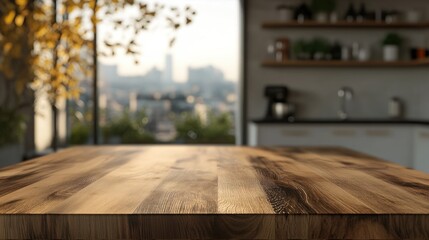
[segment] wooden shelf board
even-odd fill
[[[334,23],[323,23],[312,21],[308,21],[303,23],[295,22],[276,22],[266,22],[262,24],[263,28],[318,28],[429,28],[429,22],[414,23],[410,23],[402,22],[387,24],[389,23],[371,22],[372,21],[357,23],[359,22],[348,22],[342,21]]]
[[[268,67],[416,67],[429,66],[429,60],[404,61],[387,62],[383,61],[367,61],[363,62],[355,61],[318,61],[291,60],[284,62],[268,61],[264,61],[261,66]]]

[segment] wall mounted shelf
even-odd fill
[[[295,22],[278,22],[272,21],[274,22],[266,22],[262,24],[262,27],[268,29],[292,28],[416,28],[429,28],[429,22],[413,23],[407,23],[403,22],[393,23],[387,24],[389,23],[372,22],[372,21],[357,23],[359,22],[348,22],[342,21],[334,23],[323,23],[312,21],[308,21],[303,23]]]
[[[384,67],[388,68],[407,67],[429,67],[429,60],[404,61],[387,62],[383,61],[367,61],[363,62],[355,61],[315,61],[293,60],[283,62],[269,61],[264,61],[261,66],[268,67],[360,67],[365,68]]]

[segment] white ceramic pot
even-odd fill
[[[358,58],[359,61],[366,61],[370,60],[371,55],[370,52],[369,48],[368,48],[363,47],[359,49]]]
[[[279,20],[281,21],[288,22],[293,20],[293,10],[288,8],[283,8],[277,11],[279,11]]]
[[[332,12],[331,14],[330,12],[329,19],[331,23],[337,23],[338,21],[338,13],[334,12]]]
[[[325,55],[323,52],[317,52],[315,53],[314,54],[313,59],[316,60],[323,60]]]
[[[16,144],[12,145],[8,145],[0,147],[0,168],[15,164],[16,164],[22,161],[23,157],[23,146],[20,144]]]
[[[383,48],[383,57],[384,61],[392,62],[393,61],[398,61],[399,59],[399,47],[395,45],[385,45]]]
[[[317,13],[315,17],[316,21],[320,23],[324,23],[328,22],[329,16],[328,17],[328,13],[323,12],[320,12],[318,13]]]
[[[405,21],[409,23],[417,23],[421,22],[422,17],[421,16],[421,12],[420,14],[419,10],[413,9],[405,12]]]

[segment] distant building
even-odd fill
[[[144,80],[152,82],[161,82],[162,80],[163,72],[156,67],[154,67],[150,69],[143,78],[144,78]],[[142,78],[141,76],[140,78]]]
[[[211,99],[212,100],[217,98],[223,100],[225,93],[223,93],[226,85],[231,85],[225,78],[224,73],[220,70],[212,66],[208,66],[204,67],[196,68],[188,67],[188,80],[187,84],[194,92],[203,97],[206,101]]]
[[[165,62],[165,66],[163,76],[163,83],[168,84],[173,82],[173,58],[171,54],[167,54],[166,57]]]
[[[188,83],[192,85],[206,85],[212,83],[221,82],[225,81],[224,75],[222,71],[212,66],[207,66],[205,67],[195,68],[189,67],[188,70]]]

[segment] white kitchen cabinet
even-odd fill
[[[407,167],[412,167],[413,163],[413,148],[412,144],[413,140],[413,129],[411,126],[397,125],[392,125],[388,126],[361,126],[357,128],[360,130],[359,138],[356,145],[351,148],[385,160],[394,162]]]
[[[429,173],[429,127],[423,127],[417,126],[419,127],[415,127],[414,134],[414,157],[413,166],[415,169]]]
[[[390,125],[350,124],[337,126],[322,124],[300,124],[296,123],[292,124],[259,124],[251,123],[249,126],[249,143],[253,146],[338,146],[348,148],[409,167],[413,167],[413,153],[414,149],[412,143],[415,136],[412,126],[404,125]],[[429,129],[427,142],[429,147]]]

